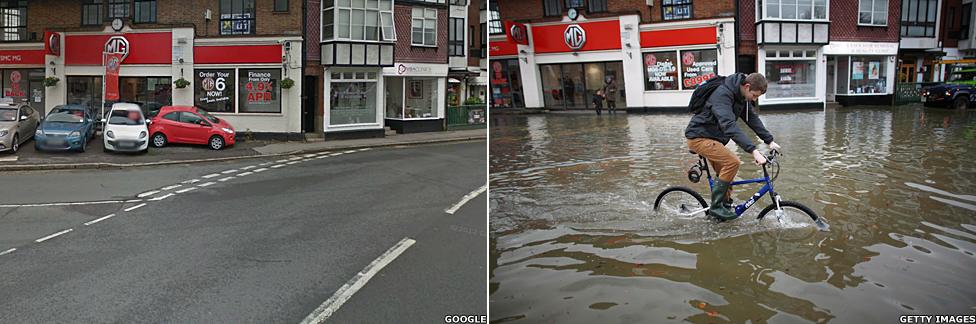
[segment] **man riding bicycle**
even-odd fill
[[[718,180],[712,188],[709,214],[721,220],[735,219],[737,215],[730,209],[732,204],[730,185],[738,171],[741,160],[725,146],[731,138],[739,147],[752,154],[757,165],[761,165],[767,162],[765,157],[756,147],[750,139],[737,125],[737,119],[742,119],[772,150],[779,150],[780,146],[773,141],[773,136],[765,128],[759,117],[752,108],[753,104],[767,89],[767,80],[762,74],[752,73],[748,75],[737,73],[725,78],[709,96],[704,107],[692,117],[685,131],[685,136],[688,140],[688,145],[691,150],[711,161],[713,168],[718,172]]]

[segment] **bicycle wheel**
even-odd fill
[[[815,212],[806,206],[797,202],[791,201],[780,201],[781,213],[776,210],[776,205],[772,204],[765,207],[759,214],[757,218],[760,222],[769,214],[773,217],[780,227],[789,228],[796,228],[805,227],[809,225],[814,225],[820,230],[827,231],[829,227],[821,218],[817,216]]]
[[[693,190],[686,187],[677,186],[667,188],[658,195],[655,201],[654,208],[655,211],[668,213],[670,215],[689,218],[705,212],[694,213],[697,211],[706,208],[707,204],[700,194]]]

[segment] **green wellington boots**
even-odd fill
[[[730,220],[737,218],[737,215],[727,207],[725,205],[725,197],[730,185],[729,183],[720,180],[716,180],[711,193],[711,202],[708,214],[722,221]]]

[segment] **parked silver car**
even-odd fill
[[[15,154],[19,149],[20,145],[34,136],[36,128],[40,122],[39,114],[34,109],[27,105],[19,105],[11,103],[0,103],[0,152],[5,151],[9,151]]]

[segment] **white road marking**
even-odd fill
[[[198,187],[206,187],[217,183],[213,182],[206,182],[208,183],[199,184]]]
[[[220,176],[220,173],[214,173],[212,174],[206,175],[201,178],[207,179],[215,177]]]
[[[150,199],[147,201],[158,201],[174,196],[174,193],[168,193],[168,194]]]
[[[254,173],[254,172],[247,171],[249,172],[244,172],[239,174],[238,176],[241,177],[250,175]]]
[[[63,206],[91,205],[102,204],[122,203],[126,201],[118,200],[112,200],[108,201],[102,201],[80,202],[73,202],[51,203],[25,204],[14,204],[0,205],[0,208],[9,208],[32,207],[40,207]]]
[[[180,193],[180,194],[191,191],[197,189],[196,187],[189,187],[184,189],[176,191],[176,193]]]
[[[125,212],[128,212],[142,207],[146,205],[146,203],[143,203],[138,205],[124,209]]]
[[[331,156],[338,156],[343,154],[345,153],[338,152],[340,153],[335,153],[328,155]]]
[[[137,197],[142,198],[148,196],[150,196],[159,192],[158,190],[153,190],[155,191],[150,191],[138,194]]]
[[[292,161],[302,159],[302,157],[293,157],[287,160]]]
[[[229,169],[231,170],[227,170],[220,172],[223,174],[227,174],[239,171],[236,169]]]
[[[261,166],[266,166],[275,162],[265,162],[258,165]]]
[[[218,180],[219,182],[223,182],[236,178],[236,176],[228,176],[230,177],[226,177]]]
[[[369,264],[341,287],[327,300],[301,322],[301,324],[321,323],[325,321],[332,315],[376,274],[416,242],[415,240],[408,238],[404,238]]]
[[[12,248],[5,251],[1,252],[0,251],[0,256],[8,254],[13,252],[17,250],[16,248]]]
[[[200,181],[200,179],[191,179],[189,180],[187,180],[180,183],[184,184],[192,184]]]
[[[257,165],[249,165],[251,166],[242,167],[241,170],[247,170],[257,167]]]
[[[313,157],[317,155],[317,153],[315,154],[305,154],[304,157],[306,158]]]
[[[355,150],[348,150],[346,151],[342,152],[344,153],[353,153],[357,151]]]
[[[161,188],[161,191],[164,191],[173,189],[183,186],[180,184],[177,184],[173,185]]]
[[[266,171],[269,169],[267,168],[258,168],[260,169],[256,169],[255,168],[254,173],[264,172],[262,171]]]
[[[18,161],[19,157],[17,156],[10,156],[6,157],[0,158],[0,162],[14,162]],[[1,253],[0,255],[2,255]]]
[[[487,184],[466,195],[456,204],[450,208],[444,211],[448,214],[453,214],[462,206],[467,202],[477,196],[483,192],[485,192],[487,188]]]
[[[286,162],[289,160],[287,159],[283,159],[275,161],[275,163],[281,163]]]
[[[97,223],[101,221],[115,216],[115,214],[109,214],[109,215],[84,223],[85,226],[88,226]]]
[[[271,168],[279,168],[287,166],[284,164],[279,164],[271,166]]]
[[[134,199],[132,200],[126,200],[125,203],[133,203],[140,202],[143,200],[141,199]]]
[[[295,164],[301,162],[299,161],[290,161],[292,162],[288,162],[285,164],[290,165]]]
[[[325,154],[321,155],[317,157],[316,158],[316,159],[320,159],[325,158],[330,156],[328,155],[323,155]]]
[[[368,151],[372,149],[373,148],[361,148],[363,149],[359,149],[359,151]]]
[[[44,241],[48,240],[63,234],[73,231],[73,229],[69,229],[49,235],[45,237],[35,240],[36,243],[40,243]]]

